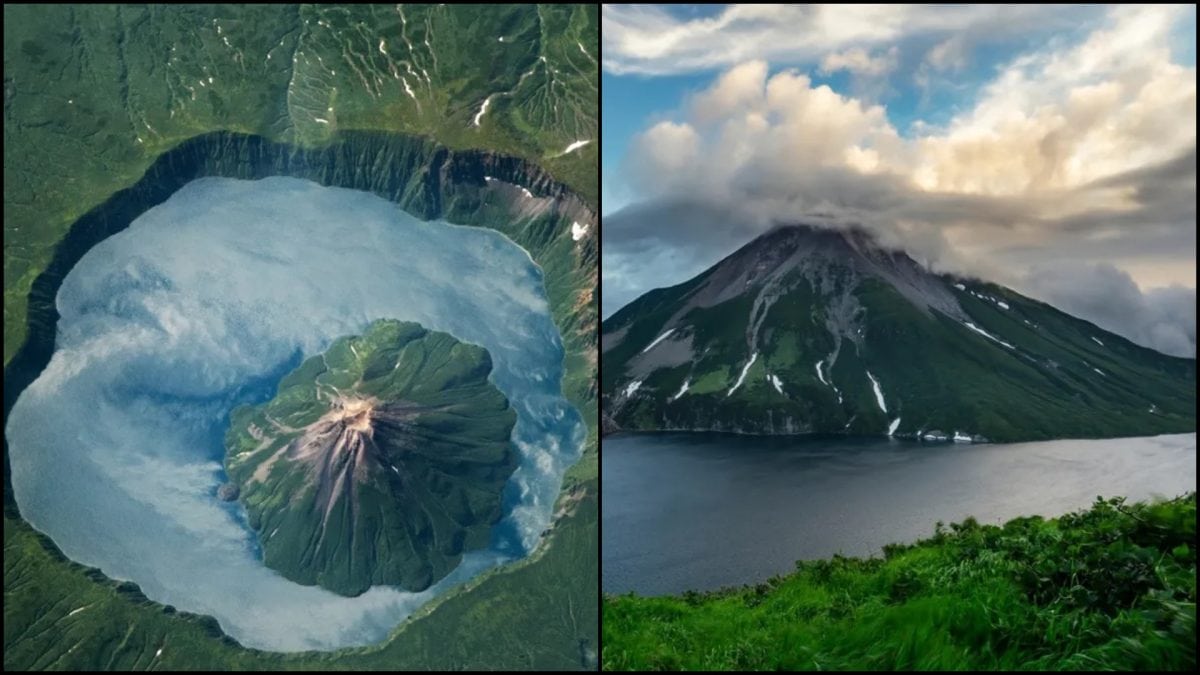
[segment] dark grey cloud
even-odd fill
[[[1020,285],[1023,291],[1075,316],[1088,320],[1103,328],[1139,344],[1167,354],[1194,358],[1196,354],[1196,289],[1176,286],[1141,291],[1129,274],[1109,264],[1066,264],[1033,269]]]
[[[1195,290],[1178,286],[1141,291],[1129,274],[1108,263],[1097,265],[1095,260],[1138,261],[1151,265],[1195,258],[1195,184],[1196,154],[1194,146],[1166,162],[1122,174],[1063,193],[1061,199],[1077,201],[1096,189],[1123,189],[1133,196],[1132,207],[1119,210],[1098,209],[1056,219],[1040,216],[1056,196],[1016,197],[928,193],[915,190],[897,177],[864,174],[828,166],[810,171],[801,180],[785,179],[760,167],[741,173],[720,200],[697,194],[635,204],[606,217],[601,233],[604,250],[603,314],[607,316],[648,290],[683,282],[779,223],[805,223],[834,228],[864,226],[887,245],[902,248],[933,269],[971,275],[1004,283],[1140,344],[1174,355],[1195,357]],[[965,253],[950,243],[946,233],[952,233],[987,253]],[[1015,232],[1036,232],[1032,243],[1011,244]]]
[[[739,175],[718,200],[697,194],[638,203],[605,217],[601,240],[604,247],[604,316],[650,289],[684,281],[776,225],[801,222],[826,227],[865,227],[887,245],[900,247],[931,267],[1017,285],[1028,267],[1062,262],[1137,261],[1149,263],[1195,259],[1195,147],[1168,161],[1057,195],[1001,197],[923,192],[888,174],[864,175],[839,167],[819,167],[800,175],[769,172],[769,167],[756,167]],[[1097,189],[1122,189],[1134,196],[1132,207],[1119,210],[1098,209],[1055,219],[1041,216],[1056,200],[1079,201]],[[960,247],[949,244],[951,234]]]

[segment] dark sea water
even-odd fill
[[[1074,440],[996,445],[924,444],[886,439],[780,439],[711,434],[633,434],[605,438],[602,467],[602,582],[605,593],[667,594],[759,582],[794,569],[795,560],[878,554],[885,543],[911,541],[932,535],[935,521],[955,522],[972,515],[984,523],[1001,523],[1018,515],[1057,515],[1087,506],[1099,495],[1140,499],[1181,494],[1196,488],[1196,434],[1103,440]]]

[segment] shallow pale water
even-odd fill
[[[1196,489],[1196,434],[1105,440],[1071,440],[1000,445],[924,444],[887,439],[822,439],[764,438],[710,434],[635,434],[605,438],[602,467],[602,582],[605,593],[669,594],[757,583],[794,569],[795,560],[878,554],[888,542],[910,542],[932,535],[935,521],[956,522],[973,515],[979,522],[998,524],[1020,515],[1058,515],[1090,505],[1097,496],[1126,496],[1133,500],[1161,496],[1174,496]]]
[[[210,178],[195,181],[86,254],[64,281],[57,298],[59,321],[55,354],[47,368],[16,402],[6,427],[15,497],[24,517],[76,561],[101,568],[110,577],[135,581],[151,599],[217,618],[225,631],[244,645],[273,650],[327,649],[375,642],[428,600],[487,568],[529,553],[548,523],[564,470],[578,457],[584,433],[580,415],[560,394],[562,343],[549,314],[541,273],[526,252],[493,230],[421,222],[377,196],[286,177],[252,181]],[[512,437],[523,458],[506,491],[505,513],[488,550],[470,553],[450,576],[420,594],[379,586],[354,599],[290,582],[264,566],[240,506],[216,500],[228,412],[238,404],[268,399],[280,377],[306,357],[323,351],[339,336],[358,333],[379,317],[411,320],[488,349],[495,364],[491,379],[519,413]]]

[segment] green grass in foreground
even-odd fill
[[[886,547],[883,559],[835,559],[798,563],[796,572],[754,587],[677,597],[611,597],[604,599],[602,665],[605,670],[691,669],[702,670],[867,670],[883,669],[974,670],[1194,670],[1196,666],[1196,498],[1195,493],[1163,503],[1126,505],[1123,499],[1097,500],[1091,509],[1049,520],[1038,517],[1017,518],[1003,526],[979,525],[972,518],[946,529],[939,523],[935,537],[912,545]]]

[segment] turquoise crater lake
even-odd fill
[[[415,609],[480,572],[531,553],[548,525],[564,472],[579,456],[585,432],[581,417],[561,393],[563,346],[550,316],[541,271],[522,249],[494,230],[420,221],[381,197],[292,178],[251,181],[207,177],[193,182],[85,254],[59,289],[56,351],[42,375],[21,394],[6,422],[15,498],[24,517],[75,561],[99,568],[112,578],[135,581],[152,600],[215,617],[226,632],[245,646],[278,651],[329,649],[378,642]],[[289,581],[266,567],[240,505],[217,499],[229,412],[237,405],[268,400],[281,377],[307,357],[321,353],[338,337],[360,334],[374,319],[409,320],[487,349],[494,365],[490,378],[518,414],[511,438],[521,460],[505,488],[502,519],[493,529],[489,548],[468,553],[450,575],[420,593],[378,586],[354,598]]]

